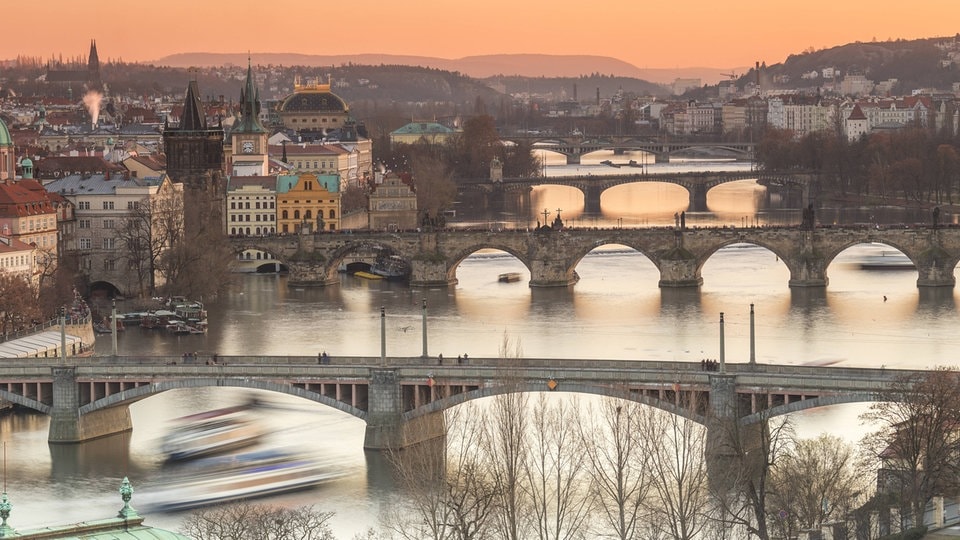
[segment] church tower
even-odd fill
[[[232,146],[230,172],[231,176],[267,176],[269,172],[269,166],[268,133],[259,120],[260,105],[259,91],[254,85],[251,65],[248,58],[248,67],[245,85],[241,93],[241,106],[240,117],[231,130],[230,134]]]
[[[100,89],[103,87],[100,72],[100,64],[95,40],[91,40],[90,52],[88,58],[88,87],[92,89]]]
[[[196,80],[192,80],[188,84],[181,120],[177,127],[164,126],[163,138],[168,174],[174,182],[178,182],[194,188],[213,188],[219,190],[219,185],[206,185],[212,182],[221,182],[223,167],[223,148],[224,130],[221,126],[209,127],[204,113]]]

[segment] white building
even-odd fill
[[[76,233],[65,241],[66,254],[76,256],[80,270],[92,283],[107,282],[124,295],[139,295],[152,294],[155,287],[162,284],[162,276],[155,265],[157,253],[169,248],[171,241],[168,234],[182,230],[183,212],[183,185],[172,181],[166,176],[154,178],[113,178],[103,175],[72,175],[46,184],[47,191],[58,193],[75,205]]]

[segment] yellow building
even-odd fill
[[[338,175],[299,174],[301,175],[280,175],[277,180],[277,217],[278,233],[294,233],[305,234],[322,231],[334,231],[340,229],[340,179]]]

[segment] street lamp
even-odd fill
[[[428,353],[427,326],[427,302],[425,298],[422,301],[422,358],[428,358]]]
[[[385,308],[381,306],[380,314],[381,326],[380,338],[381,344],[380,361],[381,367],[385,367],[386,361],[386,346],[385,339],[386,335],[385,324]]]

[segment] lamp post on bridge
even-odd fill
[[[424,297],[422,300],[422,358],[428,358],[428,349],[427,326],[427,301]]]
[[[386,363],[386,346],[385,339],[386,335],[385,324],[385,307],[381,306],[380,315],[381,326],[380,339],[381,344],[380,351],[380,363],[381,367],[385,367]]]
[[[111,333],[112,353],[115,358],[118,354],[117,329],[117,324],[116,303],[115,299],[112,300],[111,321]]]
[[[720,347],[719,354],[720,372],[725,374],[725,356],[724,333],[724,313],[720,311],[719,329]]]

